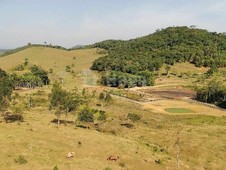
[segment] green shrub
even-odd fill
[[[121,162],[120,161],[119,166],[124,167],[127,165],[123,162]]]
[[[104,168],[104,170],[113,170],[109,167],[105,167],[107,168]]]
[[[23,71],[25,69],[24,65],[19,65],[15,67],[14,70],[17,71]]]
[[[24,66],[26,66],[30,63],[29,62],[28,58],[25,58],[24,62]]]
[[[43,90],[39,90],[35,93],[33,94],[39,96],[43,96],[47,93]]]
[[[16,160],[15,158],[15,161],[16,163],[21,164],[26,164],[27,162],[27,161],[24,156],[20,155],[19,156]]]
[[[39,66],[35,65],[34,65],[30,67],[30,70],[32,74],[33,75],[38,78],[41,79],[41,80],[44,85],[48,85],[50,83],[50,79],[48,77],[48,72],[44,70],[44,69]]]
[[[84,96],[88,93],[87,92],[85,88],[83,88],[82,93],[83,97]]]
[[[58,170],[58,167],[56,166],[54,166],[53,170]]]
[[[102,100],[107,101],[105,102],[109,102],[113,99],[112,98],[109,92],[106,93],[102,92],[101,92],[99,96],[99,99]]]
[[[67,65],[65,69],[66,72],[71,72],[71,66]]]
[[[154,163],[158,164],[162,164],[162,161],[159,159],[158,159],[154,161],[156,162]]]
[[[141,118],[141,116],[137,114],[133,113],[129,113],[127,116],[127,118],[133,121],[139,121]]]
[[[93,110],[88,108],[85,108],[81,110],[78,115],[78,120],[84,122],[94,122],[94,111]]]
[[[96,90],[92,91],[92,97],[94,98],[96,95]]]
[[[99,96],[100,101],[101,100],[104,100],[105,98],[105,93],[103,92],[101,92]]]
[[[105,111],[101,111],[100,110],[99,115],[97,119],[100,121],[105,121],[107,119],[107,115],[106,115]]]
[[[112,99],[111,95],[108,93],[106,93],[105,100],[106,102],[110,102]]]

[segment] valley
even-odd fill
[[[44,1],[36,0],[1,0],[0,5],[0,19],[1,23],[0,32],[0,170],[226,170],[226,19],[226,0],[215,1],[211,0],[201,1],[194,0],[184,1],[172,0],[168,1],[162,0],[76,0],[58,1],[48,0]]]
[[[60,116],[61,120],[75,121],[73,124],[67,123],[58,125],[51,122],[56,116],[53,110],[49,110],[48,96],[51,91],[51,85],[40,87],[33,89],[26,89],[14,91],[24,98],[20,101],[26,101],[28,96],[32,96],[34,102],[34,106],[23,111],[24,122],[19,122],[5,123],[3,116],[0,125],[0,132],[1,140],[0,145],[2,153],[0,156],[0,161],[1,169],[50,169],[56,166],[60,169],[95,169],[99,170],[118,169],[175,169],[177,161],[179,161],[181,169],[224,169],[226,166],[224,159],[225,158],[226,138],[224,134],[226,129],[226,111],[213,107],[205,106],[205,104],[190,102],[190,98],[194,98],[195,94],[190,88],[194,79],[180,78],[172,75],[169,77],[163,76],[156,80],[156,85],[152,87],[131,88],[122,90],[112,87],[101,86],[97,82],[99,75],[98,73],[89,69],[93,61],[103,55],[97,53],[97,49],[87,49],[68,51],[54,49],[42,47],[27,48],[21,52],[0,58],[0,67],[10,72],[15,72],[11,69],[23,62],[27,58],[30,64],[36,64],[41,66],[46,70],[52,69],[52,73],[49,73],[49,77],[52,83],[55,81],[61,81],[61,86],[67,90],[71,90],[76,86],[81,93],[85,88],[87,94],[96,94],[90,98],[89,107],[102,110],[108,115],[106,121],[101,121],[95,120],[94,123],[82,123],[77,122],[78,112],[83,108],[79,108],[71,114]],[[110,92],[112,99],[110,102],[100,100],[99,96],[101,92]],[[21,165],[15,162],[21,154],[27,163]],[[120,157],[117,161],[110,161],[106,159],[111,155]],[[74,152],[75,156],[71,159],[66,158],[67,152]],[[74,64],[71,68],[74,72],[65,72],[66,66]],[[139,119],[131,119],[127,116],[131,114],[139,115]],[[25,71],[15,71],[20,74]],[[175,67],[180,68],[179,63]],[[179,153],[179,160],[176,159]],[[179,151],[176,149],[179,145]]]

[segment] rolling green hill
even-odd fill
[[[226,67],[226,35],[222,33],[210,32],[206,30],[186,27],[169,27],[162,30],[158,30],[154,33],[146,36],[134,39],[128,41],[114,40],[109,40],[94,44],[92,47],[102,48],[108,51],[108,55],[104,57],[97,59],[93,64],[92,69],[101,71],[112,70],[124,72],[132,74],[136,74],[142,71],[147,70],[152,71],[157,70],[162,67],[164,63],[172,65],[179,62],[189,62],[194,64],[198,67],[205,66],[210,66],[214,64],[220,67]]]

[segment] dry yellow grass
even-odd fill
[[[199,114],[204,115],[221,116],[219,117],[226,116],[226,115],[225,111],[213,108],[208,107],[200,104],[192,103],[194,104],[184,101],[183,101],[165,100],[159,100],[161,101],[156,101],[148,103],[144,103],[143,106],[145,108],[150,108],[153,112],[160,113],[171,114],[180,115],[182,114],[174,113],[169,113],[164,110],[164,109],[171,108],[185,108],[190,110],[194,112],[195,113],[190,113],[188,114],[195,114],[195,115]],[[186,115],[187,114],[189,113],[184,114]]]
[[[102,124],[102,128],[108,132],[99,132],[94,129],[83,129],[79,128],[74,125],[62,125],[58,126],[49,122],[55,118],[54,112],[48,111],[48,103],[42,107],[37,107],[26,111],[24,115],[25,122],[18,124],[16,122],[6,124],[4,121],[0,123],[0,146],[1,150],[0,159],[0,170],[28,170],[32,169],[41,170],[48,170],[57,165],[59,169],[68,170],[72,169],[81,170],[103,170],[108,167],[114,170],[119,170],[123,169],[136,170],[165,169],[174,170],[176,166],[176,148],[175,144],[178,131],[180,140],[180,169],[226,169],[225,156],[226,158],[226,126],[225,113],[208,107],[176,101],[159,101],[143,104],[119,97],[114,97],[113,103],[106,103],[94,98],[90,104],[90,107],[106,111],[108,115],[108,121]],[[48,71],[51,67],[55,76],[63,76],[65,82],[61,85],[65,88],[71,88],[75,85],[86,85],[86,81],[90,76],[86,74],[93,60],[101,56],[97,54],[95,49],[68,51],[39,47],[34,47],[0,59],[0,67],[9,70],[23,61],[27,57],[30,63],[40,65]],[[181,107],[189,109],[195,112],[190,114],[170,114],[165,112],[164,108]],[[77,78],[72,78],[71,74],[65,72],[65,66],[75,63],[75,70],[78,74]],[[127,120],[127,113],[135,113],[143,117],[139,122],[132,122]],[[27,160],[27,164],[19,165],[14,161],[19,155],[23,155]],[[115,155],[120,157],[119,161],[113,162],[105,160],[111,155]],[[21,91],[18,93],[22,96],[36,92],[38,89]],[[132,129],[121,126],[121,123],[131,123],[136,127]],[[67,152],[75,152],[75,157],[70,160],[66,159]],[[46,99],[52,86],[46,86],[39,89],[46,91]],[[178,83],[177,78],[166,82],[172,85]],[[98,92],[105,89],[105,87],[95,87]],[[77,117],[71,114],[67,119],[72,120]],[[156,163],[155,160],[161,160],[161,164]],[[101,103],[101,108],[95,105]],[[78,145],[79,140],[83,145]],[[76,57],[75,61],[72,57]]]
[[[202,67],[198,68],[200,67],[195,67],[194,64],[189,63],[185,62],[187,63],[176,63],[172,66],[171,70],[176,70],[177,73],[188,72],[199,74],[200,73],[205,73],[209,68]]]
[[[161,165],[154,164],[155,157],[145,145],[141,144],[129,136],[124,136],[123,134],[133,130],[122,129],[114,135],[110,133],[103,133],[93,130],[88,130],[77,128],[73,125],[62,125],[58,126],[49,122],[56,117],[53,113],[48,111],[47,108],[36,108],[29,111],[27,111],[24,115],[26,121],[20,124],[14,123],[0,123],[0,134],[1,140],[0,145],[1,151],[0,160],[1,170],[10,169],[15,170],[19,169],[28,170],[32,169],[43,170],[52,169],[56,164],[59,169],[71,169],[86,170],[91,169],[100,170],[109,167],[116,170],[123,169],[119,164],[124,163],[127,169],[141,169],[148,170],[150,167],[156,169],[162,169]],[[116,102],[114,106],[115,111],[111,112],[111,106],[107,106],[104,108],[114,115],[116,110],[121,110],[116,117],[122,116],[127,108],[127,106],[121,107]],[[24,165],[19,165],[14,161],[19,155],[23,155],[27,159],[28,163]],[[107,161],[108,156],[115,155],[120,157],[118,161]],[[69,160],[65,158],[68,152],[75,152],[75,157]],[[73,115],[66,119],[70,120],[75,118]],[[136,109],[136,105],[127,103]],[[82,144],[81,146],[78,144],[79,140]]]
[[[106,111],[111,119],[105,123],[104,128],[116,130],[116,133],[102,133],[92,129],[82,129],[78,128],[73,125],[62,125],[58,126],[49,122],[56,117],[53,112],[48,111],[47,107],[37,108],[32,109],[24,114],[25,122],[20,124],[14,123],[0,123],[0,136],[1,140],[0,145],[1,150],[0,161],[1,169],[30,170],[30,169],[45,170],[52,169],[56,164],[59,169],[103,170],[108,167],[114,170],[127,169],[142,169],[146,170],[153,169],[175,169],[176,163],[176,149],[175,144],[177,131],[180,131],[180,165],[181,169],[201,169],[205,168],[214,169],[224,169],[226,165],[224,161],[225,154],[224,149],[226,146],[226,136],[224,134],[226,126],[224,118],[216,118],[207,116],[189,115],[176,115],[162,114],[162,111],[150,110],[146,108],[142,108],[140,104],[131,102],[129,100],[117,97],[112,104],[103,103],[101,109]],[[127,122],[126,117],[127,113],[135,113],[141,115],[143,120],[134,124],[136,129],[130,129],[120,126],[120,123]],[[27,160],[27,164],[21,165],[15,163],[14,159],[18,158],[19,155],[23,155]],[[121,158],[115,162],[106,160],[109,155],[116,155]],[[75,157],[69,160],[65,158],[68,152],[75,152]],[[101,102],[95,99],[91,104],[94,108],[96,103]],[[65,119],[72,120],[76,117],[72,115]],[[160,165],[154,162],[159,159],[163,162]],[[121,168],[123,162],[126,168]],[[83,145],[78,145],[79,140]]]
[[[65,70],[65,66],[68,65],[74,64],[76,65],[75,70],[80,70],[88,67],[91,63],[90,61],[97,59],[100,55],[98,55],[96,49],[91,49],[67,51],[59,49],[50,48],[42,47],[33,47],[29,48],[14,54],[6,56],[7,57],[0,58],[0,65],[3,69],[8,70],[24,62],[25,58],[28,58],[29,62],[33,64],[39,65],[48,70],[51,68],[56,71],[60,71]],[[72,58],[75,57],[75,59]]]
[[[50,74],[50,78],[53,82],[55,81],[59,81],[60,78],[63,78],[65,88],[66,87],[72,88],[75,86],[81,86],[81,80],[84,76],[82,71],[89,69],[93,61],[101,56],[101,55],[97,53],[97,49],[83,49],[68,51],[58,49],[42,47],[32,47],[27,49],[26,49],[17,53],[0,58],[0,67],[10,72],[11,72],[14,67],[19,65],[23,63],[26,58],[27,58],[30,64],[35,64],[43,67],[46,71],[53,70],[53,74]],[[71,66],[73,64],[76,66],[71,68],[75,73],[76,77],[72,79],[72,74],[65,71],[67,65]],[[24,72],[17,71],[17,74],[23,74]],[[95,73],[94,76],[95,79]]]

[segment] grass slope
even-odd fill
[[[165,111],[171,113],[192,113],[194,112],[190,110],[185,108],[166,108]]]
[[[70,87],[74,87],[74,85],[80,86],[82,83],[75,83],[87,78],[82,73],[89,69],[93,61],[101,56],[101,55],[97,53],[97,49],[81,49],[68,51],[64,50],[45,47],[31,47],[16,53],[0,58],[0,67],[5,70],[12,72],[12,69],[16,66],[23,63],[26,57],[28,59],[30,64],[35,64],[43,67],[46,71],[53,70],[53,73],[49,75],[52,81],[59,81],[59,79],[63,77],[65,86]],[[72,74],[65,71],[67,65],[72,66],[70,65],[74,64],[73,71],[75,72],[76,78],[72,80]],[[93,74],[94,79],[97,79],[95,74]],[[17,72],[18,74],[22,74],[24,72]]]
[[[48,70],[51,68],[55,70],[65,70],[65,66],[73,63],[76,64],[76,69],[78,70],[89,67],[88,66],[87,64],[90,64],[90,60],[93,60],[99,57],[96,53],[96,49],[77,50],[67,51],[59,49],[50,48],[42,47],[32,47],[11,55],[6,56],[0,59],[0,66],[4,69],[9,70],[15,66],[21,63],[23,63],[25,58],[28,58],[29,62],[35,64],[39,65],[43,67]],[[74,61],[73,57],[77,58]]]
[[[180,165],[181,169],[224,169],[226,165],[224,160],[225,156],[226,138],[224,134],[226,129],[226,119],[221,117],[217,117],[201,115],[169,115],[158,112],[154,112],[148,109],[141,107],[141,105],[122,98],[114,98],[114,104],[103,104],[101,109],[106,111],[113,120],[102,125],[107,132],[99,132],[92,129],[81,129],[71,125],[62,125],[58,126],[49,122],[55,117],[54,112],[49,112],[47,107],[35,108],[28,111],[24,114],[25,122],[20,124],[0,122],[0,134],[1,140],[0,145],[1,149],[0,162],[2,170],[11,169],[21,169],[25,170],[36,169],[44,170],[51,169],[56,165],[61,169],[70,169],[87,170],[92,169],[99,170],[103,170],[108,167],[114,170],[127,169],[142,169],[146,170],[153,169],[175,169],[176,163],[176,148],[175,144],[177,131],[179,132],[180,144]],[[142,116],[141,122],[134,123],[135,129],[130,129],[120,126],[120,122],[125,122],[125,118],[128,113],[135,113]],[[14,159],[18,158],[19,155],[23,155],[27,160],[27,164],[21,165],[15,163]],[[105,160],[111,155],[116,155],[120,157],[119,161],[113,162]],[[72,160],[65,159],[67,152],[75,152],[75,156]],[[98,100],[97,100],[91,104],[94,108]],[[160,160],[160,164],[156,163],[155,160]],[[76,117],[72,116],[66,119],[72,119]],[[82,145],[77,144],[80,141]]]
[[[180,169],[226,169],[225,159],[226,155],[226,125],[225,112],[204,106],[193,104],[187,102],[171,101],[166,100],[147,103],[141,103],[115,96],[113,103],[107,103],[99,101],[97,96],[90,104],[90,107],[106,111],[109,117],[107,121],[101,125],[102,133],[93,129],[83,129],[79,128],[74,125],[61,125],[58,127],[50,121],[55,118],[54,111],[49,111],[47,102],[39,106],[26,111],[24,115],[25,122],[19,124],[15,122],[6,124],[0,116],[0,146],[1,150],[0,159],[0,170],[28,170],[32,169],[43,170],[48,170],[57,165],[59,169],[71,170],[69,169],[86,170],[107,170],[105,169],[118,170],[127,169],[132,170],[141,169],[145,170],[156,169],[176,169],[176,148],[175,144],[178,132],[180,140]],[[56,49],[40,47],[33,47],[0,59],[0,67],[10,71],[14,67],[28,58],[30,63],[39,65],[48,70],[52,67],[53,71],[52,79],[55,76],[64,76],[65,82],[61,85],[65,88],[72,88],[75,84],[81,86],[90,81],[95,76],[91,74],[89,68],[94,60],[100,56],[95,49],[90,49],[67,51]],[[49,85],[42,88],[24,91],[18,91],[21,96],[29,95],[40,90],[44,91],[42,96],[46,99],[51,88]],[[186,108],[195,112],[190,114],[184,113],[166,113],[164,109],[177,107]],[[79,76],[72,78],[71,74],[65,72],[65,66],[75,64],[75,70]],[[140,121],[136,122],[127,121],[127,113],[136,113],[142,117]],[[21,165],[15,162],[19,155],[24,156],[28,160],[26,164]],[[121,158],[115,162],[106,160],[109,155],[116,155]],[[131,129],[121,126],[121,123],[132,123],[135,128]],[[68,152],[75,152],[75,157],[69,160],[65,158]],[[77,114],[62,118],[70,120],[76,119]],[[99,92],[106,89],[106,87],[92,87]],[[96,106],[101,103],[101,107]],[[81,141],[82,145],[77,144]]]

